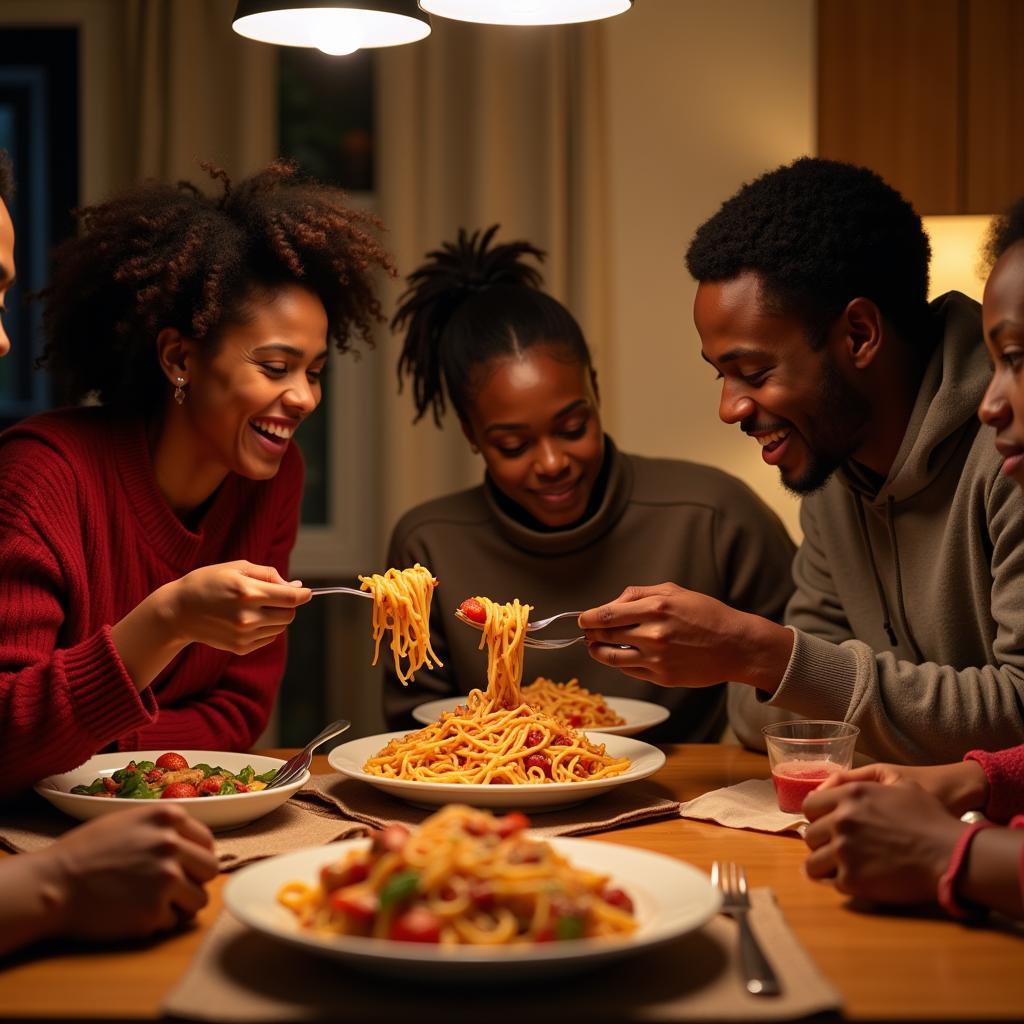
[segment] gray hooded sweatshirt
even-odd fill
[[[1024,500],[1016,484],[1002,476],[992,430],[981,426],[975,413],[991,375],[976,303],[954,291],[937,300],[933,307],[943,323],[943,336],[926,369],[904,439],[887,478],[877,491],[851,464],[841,469],[821,491],[804,499],[800,513],[804,539],[792,565],[796,589],[784,617],[795,638],[791,660],[773,696],[731,683],[729,710],[732,727],[744,743],[764,749],[759,727],[766,722],[796,716],[850,721],[861,729],[857,751],[878,759],[904,763],[950,762],[972,748],[1001,749],[1024,742]]]

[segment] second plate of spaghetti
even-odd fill
[[[345,776],[365,782],[416,806],[435,807],[454,802],[494,809],[554,810],[575,805],[616,788],[649,777],[665,764],[665,756],[657,747],[628,737],[601,735],[608,757],[629,759],[629,767],[617,774],[596,779],[583,779],[572,782],[547,782],[540,784],[505,784],[444,783],[392,778],[367,773],[363,766],[392,741],[407,736],[407,732],[394,732],[357,739],[335,747],[327,757],[332,768]]]
[[[608,725],[595,725],[583,724],[577,727],[584,733],[599,732],[612,735],[635,736],[665,721],[670,713],[666,707],[646,701],[626,697],[606,696],[604,700],[610,710],[623,720],[622,724]],[[438,699],[417,706],[412,712],[413,719],[428,725],[436,720],[445,712],[449,712],[466,703],[466,695]]]

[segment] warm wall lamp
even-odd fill
[[[420,7],[431,14],[455,20],[488,24],[511,25],[533,25],[577,23],[602,19],[620,14],[630,9],[634,0],[419,0]]]
[[[333,55],[349,54],[361,48],[405,44],[425,38],[430,32],[429,18],[414,0],[238,0],[232,27],[238,34],[258,41],[291,46],[314,47]]]

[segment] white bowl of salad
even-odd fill
[[[44,778],[34,789],[57,808],[80,821],[138,805],[139,800],[167,800],[185,807],[192,815],[216,831],[235,828],[255,820],[282,805],[310,779],[308,770],[290,784],[275,789],[266,788],[284,762],[277,758],[253,754],[196,750],[152,750],[98,754],[72,771]]]

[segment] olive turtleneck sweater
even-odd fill
[[[451,613],[464,598],[480,593],[500,602],[517,598],[534,606],[536,618],[567,610],[586,609],[613,599],[627,586],[672,582],[707,594],[743,610],[779,620],[792,588],[789,569],[794,547],[780,521],[743,483],[716,469],[683,461],[645,458],[621,453],[607,438],[603,493],[584,522],[563,530],[539,529],[486,478],[482,485],[423,504],[407,513],[394,528],[387,563],[400,568],[420,561],[440,580],[433,604],[430,638],[445,667],[434,672],[418,671],[414,684],[403,688],[391,669],[384,669],[384,714],[391,728],[412,727],[411,709],[423,702],[484,686],[486,657],[478,648],[480,634],[456,622]],[[582,644],[559,652],[526,651],[524,683],[541,674],[562,682],[576,676],[590,690],[660,703],[672,711],[670,719],[644,738],[676,742],[717,740],[724,722],[724,688],[668,689],[630,678],[591,660]],[[561,635],[572,635],[572,622]]]

